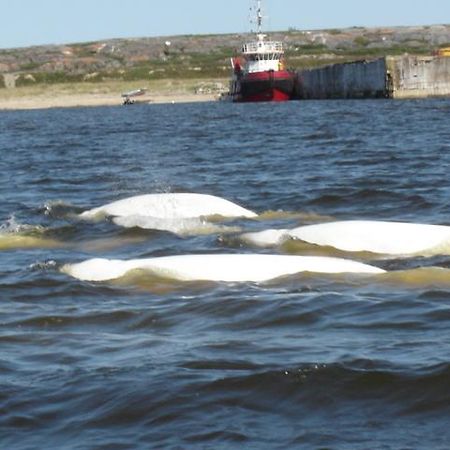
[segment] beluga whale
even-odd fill
[[[159,219],[177,219],[201,217],[220,216],[226,218],[255,218],[257,214],[234,203],[223,198],[207,194],[185,193],[157,193],[131,197],[116,201],[81,213],[79,217],[90,219],[99,216],[111,216],[115,217],[134,216],[148,216]]]
[[[253,218],[257,217],[256,213],[223,198],[207,194],[185,193],[157,193],[131,197],[116,201],[84,212],[78,216],[82,219],[94,220],[105,217],[111,217],[114,223],[125,228],[139,227],[138,228],[169,231],[179,235],[190,234],[198,234],[222,231],[226,231],[226,227],[213,226],[209,219],[218,219]]]
[[[450,227],[442,225],[366,220],[354,220],[350,221],[340,221],[304,226],[293,229],[271,229],[253,233],[248,233],[241,235],[241,239],[245,242],[255,246],[266,247],[278,246],[291,239],[298,240],[314,245],[331,247],[346,252],[368,252],[381,255],[392,256],[423,256],[450,255]]]
[[[191,255],[182,255],[126,260],[96,258],[77,263],[64,265],[61,269],[62,272],[80,280],[93,282],[108,281],[123,277],[128,273],[135,270],[143,270],[153,275],[180,281],[250,282],[264,282],[287,276],[305,272],[325,274],[337,274],[350,273],[372,275],[386,273],[382,269],[362,263],[341,258],[306,256],[255,254],[193,254]]]

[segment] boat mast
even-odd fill
[[[256,3],[256,18],[257,32],[256,34],[259,42],[262,42],[266,36],[262,31],[263,14],[262,9],[262,2],[261,0],[257,0]]]
[[[256,25],[256,32],[257,36],[258,36],[262,34],[263,13],[262,0],[252,0],[250,8],[250,12],[249,21],[252,25]],[[253,26],[251,30],[253,33]]]
[[[257,3],[257,33],[258,35],[262,34],[262,18],[263,20],[261,5],[261,0],[258,0]]]

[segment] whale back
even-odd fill
[[[177,219],[213,216],[232,217],[240,217],[251,218],[256,217],[255,213],[225,199],[211,195],[187,193],[162,193],[160,194],[149,194],[127,198],[117,201],[86,211],[81,214],[81,218],[91,218],[100,215],[119,217],[132,216],[149,216],[160,219]]]
[[[154,275],[184,281],[253,282],[262,282],[303,272],[324,273],[330,274],[345,273],[377,274],[384,273],[383,269],[354,261],[339,258],[283,255],[235,254],[222,254],[220,255],[185,255],[129,260],[113,260],[98,258],[88,260],[80,263],[64,265],[62,271],[76,278],[86,281],[106,281],[122,277],[130,271],[139,269],[148,271]]]
[[[330,247],[347,252],[368,252],[378,254],[396,256],[450,254],[450,227],[446,226],[411,223],[355,220],[356,221],[341,221],[303,226],[290,230],[266,230],[254,233],[247,233],[241,236],[244,241],[256,246],[267,247],[279,245],[289,239],[296,239],[307,243],[325,247]]]

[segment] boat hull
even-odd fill
[[[272,101],[279,102],[291,100],[294,94],[294,75],[292,72],[284,71],[271,71],[251,73],[242,76],[236,84],[236,91],[233,96],[234,101],[239,102],[257,102]]]

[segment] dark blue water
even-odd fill
[[[385,282],[309,274],[272,283],[165,283],[143,276],[124,282],[85,283],[59,271],[61,265],[95,257],[130,259],[174,254],[248,252],[244,245],[229,235],[217,233],[182,237],[167,232],[120,228],[110,221],[80,222],[74,214],[118,199],[146,193],[191,192],[218,195],[264,215],[263,221],[234,221],[243,230],[292,227],[328,219],[379,219],[450,225],[450,151],[450,100],[418,101],[335,101],[237,105],[220,103],[176,105],[137,105],[130,107],[0,112],[0,447],[6,449],[191,449],[450,449],[450,256],[369,261],[390,271],[404,273]]]

